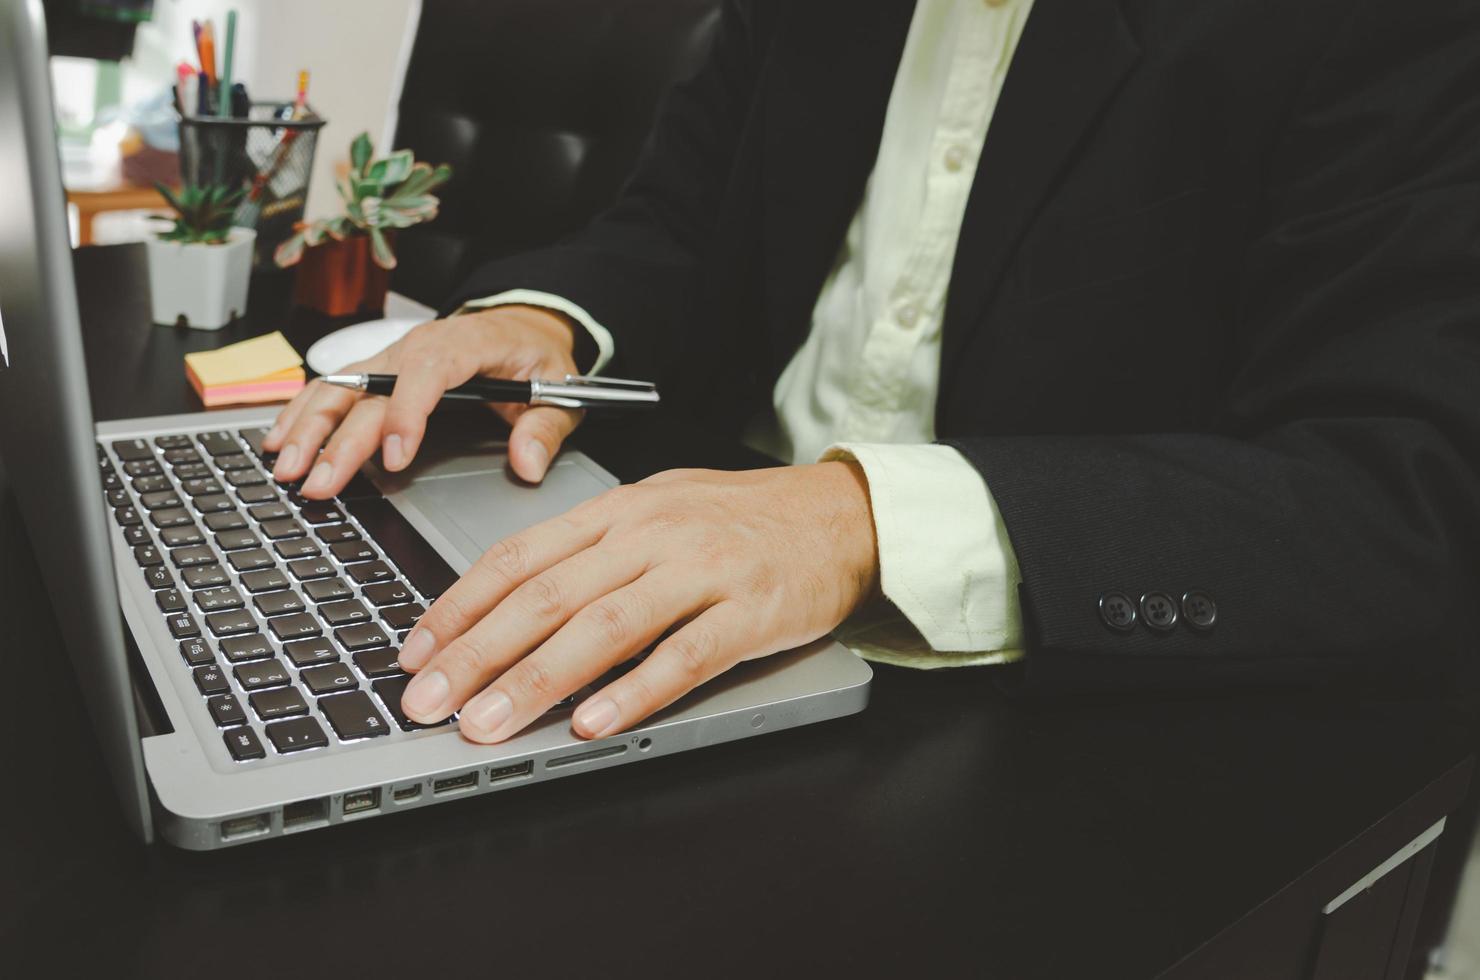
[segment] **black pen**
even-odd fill
[[[647,382],[574,375],[567,375],[562,380],[532,379],[524,381],[501,379],[477,378],[444,392],[442,400],[468,400],[550,406],[574,409],[652,407],[659,403],[659,395],[654,384]],[[321,377],[322,382],[375,395],[391,395],[398,376],[387,374],[335,374]]]

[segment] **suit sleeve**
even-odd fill
[[[762,3],[727,0],[709,57],[693,78],[675,87],[668,97],[635,174],[615,204],[575,236],[548,248],[497,260],[477,270],[442,307],[445,316],[473,300],[517,289],[554,294],[588,313],[610,333],[616,355],[611,373],[639,377],[658,377],[680,326],[678,319],[694,289],[701,250],[710,239],[752,99],[761,48]]]
[[[1437,0],[1416,5],[1362,5],[1311,72],[1268,161],[1267,202],[1247,246],[1230,355],[1234,368],[1218,422],[1207,432],[949,440],[978,468],[998,505],[1018,556],[1026,646],[1021,681],[1038,691],[1248,684],[1336,678],[1445,675],[1477,654],[1476,608],[1480,593],[1480,18],[1473,0]],[[1128,630],[1115,629],[1100,612],[1101,597],[1119,595],[1142,607]],[[1201,593],[1216,606],[1216,620],[1204,631],[1210,607],[1181,608],[1186,593]],[[1179,621],[1165,627],[1168,600]]]

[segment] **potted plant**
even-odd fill
[[[187,185],[177,190],[155,184],[176,214],[171,228],[146,241],[153,319],[157,324],[182,324],[197,329],[219,329],[236,317],[245,314],[255,238],[254,230],[232,226],[233,217],[244,191],[219,185],[197,186]]]
[[[353,141],[349,171],[336,184],[345,206],[345,214],[305,224],[277,248],[274,261],[283,268],[302,262],[296,289],[296,302],[331,317],[382,311],[391,271],[396,265],[391,239],[394,231],[436,218],[440,201],[430,192],[450,179],[452,171],[446,163],[435,167],[415,160],[411,150],[397,151],[382,159],[372,159],[372,146],[367,133],[362,133]]]

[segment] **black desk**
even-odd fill
[[[1322,932],[1321,906],[1454,808],[1469,781],[1468,712],[1462,703],[1287,694],[1120,703],[1019,704],[1003,698],[987,668],[931,673],[878,669],[871,709],[850,719],[365,823],[205,855],[136,845],[123,831],[65,658],[45,595],[12,497],[0,494],[0,613],[5,699],[0,958],[34,964],[28,975],[72,975],[91,963],[115,976],[208,977],[251,975],[374,977],[444,968],[484,976],[675,974],[986,975],[995,977],[1310,976]],[[195,410],[181,371],[181,353],[276,327],[286,287],[267,280],[255,287],[252,323],[211,336],[148,326],[142,251],[128,246],[79,253],[81,290],[98,418]],[[584,448],[627,479],[673,464],[743,465],[746,456],[661,423],[640,431],[587,432]],[[1347,953],[1390,937],[1421,895],[1428,851],[1351,905],[1365,916]],[[301,347],[326,326],[300,314],[285,329]]]

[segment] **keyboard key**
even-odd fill
[[[268,622],[268,627],[280,641],[292,641],[319,635],[323,632],[317,620],[306,612],[272,618]]]
[[[300,507],[299,515],[303,521],[311,525],[325,525],[344,521],[343,513],[330,501],[308,501]]]
[[[318,613],[331,628],[359,623],[368,622],[371,617],[367,608],[360,601],[347,600],[322,605],[318,607]]]
[[[204,514],[227,512],[235,509],[235,504],[228,495],[224,494],[204,494],[193,498],[192,502],[196,510]]]
[[[401,698],[412,676],[404,673],[397,676],[387,677],[373,682],[372,688],[392,716],[398,726],[404,731],[414,731],[451,724],[454,719],[450,718],[430,725],[423,724],[410,720],[404,713],[401,707]]]
[[[337,628],[333,635],[344,648],[352,652],[388,645],[390,641],[384,630],[376,624],[367,623]]]
[[[260,549],[230,552],[227,556],[227,560],[236,571],[242,573],[254,571],[272,566],[274,562],[271,556],[267,551]]]
[[[372,561],[349,566],[345,569],[349,575],[357,584],[364,585],[379,582],[393,580],[397,577],[394,571],[382,561]]]
[[[284,560],[293,560],[311,557],[317,557],[321,554],[316,543],[307,538],[292,538],[292,539],[276,541],[274,549]]]
[[[211,477],[212,472],[209,466],[203,463],[186,463],[174,467],[174,475],[182,481],[203,479]]]
[[[179,652],[187,664],[193,667],[213,664],[215,661],[208,645],[203,639],[199,638],[181,641],[179,645]]]
[[[192,590],[220,586],[229,583],[229,578],[225,571],[217,564],[208,565],[189,568],[182,571],[181,576],[186,586]]]
[[[150,493],[142,494],[140,501],[146,510],[152,511],[162,508],[177,508],[181,506],[181,500],[172,489]]]
[[[192,447],[186,446],[165,451],[163,455],[166,462],[174,466],[196,464],[203,462],[200,456]]]
[[[318,722],[310,716],[277,722],[266,727],[267,736],[279,753],[285,754],[308,749],[324,747],[328,745],[328,739]]]
[[[248,573],[241,575],[241,582],[250,594],[256,595],[286,588],[289,584],[287,577],[276,567]]]
[[[375,678],[398,675],[404,673],[397,662],[398,652],[394,647],[355,653],[352,658],[355,664],[366,677]]]
[[[177,568],[187,568],[216,563],[217,559],[213,550],[203,545],[196,545],[171,550],[169,554],[172,564]]]
[[[362,691],[356,691],[351,693],[321,698],[317,702],[320,710],[341,740],[352,740],[385,735],[389,729],[384,719],[376,709],[368,694]]]
[[[141,439],[118,440],[112,443],[112,448],[116,456],[124,462],[154,458],[154,451],[147,442]]]
[[[204,495],[219,494],[223,492],[223,488],[216,479],[208,477],[182,480],[181,486],[185,493],[192,497]]]
[[[308,714],[308,706],[301,693],[295,688],[287,687],[251,694],[249,700],[258,717],[265,722],[293,716]]]
[[[230,729],[223,733],[224,742],[233,760],[240,762],[261,759],[265,757],[265,751],[255,733],[250,727],[243,726]]]
[[[276,493],[270,486],[262,485],[241,487],[236,491],[239,499],[244,503],[248,504],[263,505],[276,500]]]
[[[245,603],[237,589],[227,586],[222,586],[198,591],[194,593],[193,598],[197,609],[203,613],[209,613],[241,609]]]
[[[216,695],[228,693],[230,689],[229,683],[224,673],[218,665],[208,665],[196,668],[193,672],[194,681],[201,694],[208,697]]]
[[[283,651],[297,668],[339,661],[337,649],[329,639],[322,637],[289,642],[283,645]]]
[[[183,612],[187,605],[185,600],[176,589],[166,589],[154,593],[155,600],[161,612],[168,614]]]
[[[303,589],[310,599],[317,603],[321,603],[346,598],[353,596],[353,590],[341,580],[337,578],[310,581],[304,584]]]
[[[145,581],[152,590],[172,588],[174,584],[173,577],[168,569],[162,566],[157,566],[145,569],[144,573]]]
[[[217,431],[198,434],[197,441],[201,447],[213,456],[239,452],[242,447],[231,433],[224,431]]]
[[[273,649],[265,637],[258,632],[248,635],[231,637],[220,641],[221,654],[232,664],[264,659],[273,656]]]
[[[262,504],[249,508],[249,513],[255,521],[261,522],[284,519],[292,516],[291,510],[280,502],[267,504]]]
[[[305,532],[301,525],[296,521],[291,519],[279,519],[262,522],[260,529],[263,535],[271,540],[277,540],[304,536]]]
[[[200,630],[194,619],[187,613],[182,612],[170,615],[167,619],[167,625],[173,637],[178,640],[192,638],[200,636]]]
[[[325,559],[319,558],[309,558],[290,562],[288,566],[290,572],[300,581],[306,581],[314,579],[330,577],[335,574],[335,567]]]
[[[239,529],[247,527],[247,522],[244,516],[235,511],[210,514],[204,518],[204,522],[209,530],[213,532],[221,532]]]
[[[154,441],[155,446],[161,450],[168,450],[191,446],[189,437],[182,434],[175,434],[156,437]]]
[[[266,478],[255,469],[236,469],[226,473],[226,480],[234,487],[258,486],[266,483]]]
[[[113,514],[116,522],[121,526],[125,527],[140,524],[142,520],[140,516],[132,506],[123,506],[114,508]]]
[[[197,527],[192,524],[163,529],[161,533],[161,538],[165,546],[172,549],[205,543],[204,539]]]
[[[332,555],[343,564],[350,564],[374,560],[378,557],[377,552],[366,543],[362,541],[345,541],[331,545],[330,550]]]
[[[263,441],[269,430],[264,427],[254,427],[238,430],[238,435],[246,444],[250,451],[260,457],[264,453]]]
[[[232,669],[237,680],[245,690],[250,691],[286,685],[290,682],[290,677],[286,669],[279,661],[274,659],[238,665]]]
[[[123,528],[125,539],[128,544],[135,547],[152,543],[152,540],[148,531],[142,524],[127,526]]]
[[[154,511],[150,513],[150,522],[161,529],[184,526],[194,526],[194,521],[189,512],[182,508],[169,508]]]
[[[234,695],[228,694],[210,698],[207,702],[207,708],[213,720],[218,727],[227,728],[246,724],[247,719],[244,711]]]
[[[102,488],[106,492],[121,488],[122,484],[121,479],[115,470],[110,467],[106,471],[102,472],[101,479]]]
[[[313,532],[322,541],[328,544],[332,544],[340,542],[358,540],[360,536],[357,529],[352,525],[346,523],[317,526]]]
[[[126,462],[123,467],[124,473],[130,477],[155,476],[160,475],[164,472],[157,460],[152,458]]]
[[[357,688],[358,682],[352,671],[344,664],[338,662],[304,670],[300,674],[300,679],[314,695],[322,695],[335,692],[353,690]]]
[[[347,500],[347,491],[341,494],[351,515],[357,519],[367,533],[420,593],[428,599],[435,599],[456,581],[457,575],[394,506],[384,499]],[[355,579],[363,585],[368,580]]]
[[[152,545],[141,545],[133,549],[133,554],[136,561],[141,567],[145,567],[162,564],[163,558]]]
[[[406,585],[398,581],[371,584],[364,587],[362,591],[363,597],[377,607],[396,605],[411,602],[416,598]]]
[[[256,596],[254,600],[255,606],[262,615],[270,617],[303,612],[306,607],[302,599],[295,593],[289,590],[266,593]]]
[[[140,494],[152,493],[171,489],[170,481],[162,475],[141,477],[132,480],[133,489]]]
[[[245,469],[252,469],[256,466],[249,456],[239,453],[232,453],[214,458],[215,464],[224,471],[233,471]]]
[[[417,622],[425,612],[425,608],[417,603],[388,607],[381,610],[381,617],[384,623],[395,631],[407,630]]]
[[[215,537],[216,544],[223,551],[233,551],[260,547],[260,540],[251,530],[243,528],[220,532]]]
[[[236,609],[206,615],[206,622],[213,635],[218,637],[239,635],[253,632],[257,629],[255,620],[250,613],[243,609]]]
[[[106,502],[108,506],[116,508],[130,505],[131,499],[127,491],[120,487],[106,492]]]

